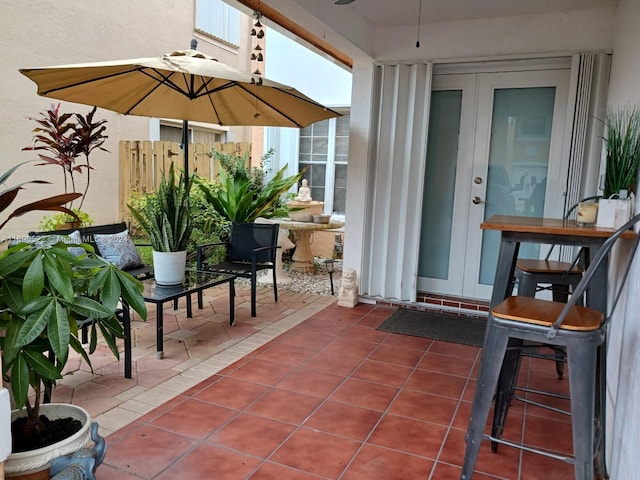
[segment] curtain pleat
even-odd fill
[[[374,119],[372,161],[374,168],[370,171],[368,196],[372,199],[367,217],[362,282],[362,293],[369,296],[412,302],[416,301],[418,252],[419,248],[421,210],[427,139],[432,68],[431,64],[401,64],[376,67],[375,107],[377,111]]]

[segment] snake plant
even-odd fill
[[[141,227],[149,236],[151,245],[154,250],[160,252],[175,252],[187,250],[189,240],[193,226],[190,215],[190,202],[189,197],[192,181],[181,174],[177,176],[172,163],[166,176],[162,176],[158,190],[149,196],[149,200],[138,209],[129,204],[128,206],[134,217]]]

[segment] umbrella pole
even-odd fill
[[[189,148],[188,121],[183,119],[182,136],[182,143],[184,163],[184,174],[186,180],[189,174]]]

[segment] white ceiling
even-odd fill
[[[608,8],[616,6],[619,0],[357,0],[347,5],[334,5],[335,0],[264,0],[264,2],[306,29],[349,55],[354,56],[361,52],[371,55],[376,31],[385,28],[394,29],[404,26],[416,28],[419,23],[423,25],[434,23],[493,17],[530,15],[587,9]]]
[[[339,15],[347,10],[351,10],[375,27],[384,27],[408,25],[416,25],[421,2],[421,15],[422,23],[427,23],[501,16],[523,15],[606,7],[618,4],[616,0],[355,0],[352,4],[339,6],[333,4],[335,0],[312,0],[321,7],[332,11],[332,15]],[[304,0],[296,3],[305,4]]]

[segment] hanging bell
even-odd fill
[[[254,53],[253,53],[250,58],[253,61],[257,60],[256,54]]]
[[[262,25],[260,21],[258,19],[254,25],[257,28],[262,28]]]
[[[262,62],[264,59],[263,54],[261,53],[259,53],[257,57],[257,61]],[[255,54],[254,55],[255,57]]]
[[[261,38],[265,37],[263,36],[265,35],[263,30],[259,30],[257,33],[257,38],[261,39]]]
[[[259,51],[263,49],[262,48],[259,44],[255,47],[254,48],[255,51]]]
[[[251,36],[256,36],[257,33],[255,28],[252,28],[251,32],[250,33]]]
[[[255,69],[257,70],[253,72],[253,75],[262,75],[262,74],[259,69]]]

